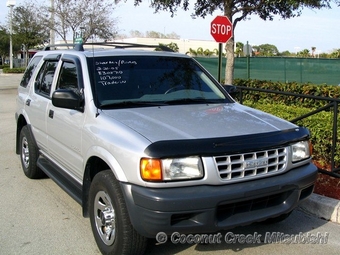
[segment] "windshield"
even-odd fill
[[[94,77],[92,83],[99,108],[125,107],[129,106],[134,107],[171,104],[206,103],[219,103],[232,102],[227,97],[202,69],[192,59],[188,58],[149,56],[106,56],[108,57],[95,58],[94,63],[89,63],[93,68]]]

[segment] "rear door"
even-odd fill
[[[44,58],[44,60],[38,72],[32,85],[31,92],[29,96],[25,100],[25,110],[30,118],[30,122],[33,133],[38,146],[40,149],[46,152],[48,151],[47,137],[48,137],[46,130],[46,122],[47,108],[50,103],[51,89],[55,77],[55,73],[60,55],[54,55],[50,55]]]

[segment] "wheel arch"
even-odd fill
[[[27,125],[28,125],[29,132],[30,132],[35,143],[35,141],[34,136],[33,136],[31,128],[28,124],[24,116],[23,115],[19,115],[17,118],[16,136],[16,154],[19,154],[20,149],[20,133],[23,127]]]
[[[122,169],[114,157],[110,154],[109,160],[104,160],[102,156],[95,155],[88,158],[85,166],[85,170],[83,178],[82,204],[83,216],[85,217],[89,217],[89,192],[92,181],[96,174],[102,171],[110,169],[118,181],[126,181],[126,177]]]

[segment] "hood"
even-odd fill
[[[103,112],[137,132],[152,142],[164,140],[198,139],[239,136],[271,132],[295,128],[296,125],[266,113],[235,103],[228,104],[215,104],[178,105],[154,107],[134,108],[114,110],[104,110]]]

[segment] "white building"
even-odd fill
[[[161,43],[162,44],[167,45],[171,43],[176,43],[179,48],[179,53],[183,53],[184,54],[188,53],[190,48],[196,51],[201,47],[203,51],[208,50],[212,52],[213,52],[219,48],[219,44],[218,43],[214,41],[202,40],[180,39],[176,39],[156,38],[145,38],[143,37],[139,38],[135,37],[137,38],[131,38],[117,39],[112,41],[115,42],[122,42],[139,44],[150,45],[157,45]],[[65,42],[61,40],[57,41],[56,40],[56,44],[64,44]],[[223,50],[224,52],[225,45],[224,43],[223,46]],[[66,42],[72,44],[72,40],[71,41]],[[87,42],[91,42],[90,40]]]
[[[190,51],[189,50],[190,48],[196,51],[197,51],[198,47],[203,49],[203,51],[207,49],[211,51],[213,51],[219,48],[217,42],[213,41],[201,40],[202,41],[197,40],[185,39],[179,39],[147,38],[127,38],[125,39],[118,39],[114,41],[117,42],[123,42],[132,43],[152,45],[158,45],[159,43],[167,45],[168,44],[172,43],[176,43],[179,48],[179,52],[185,54]]]

